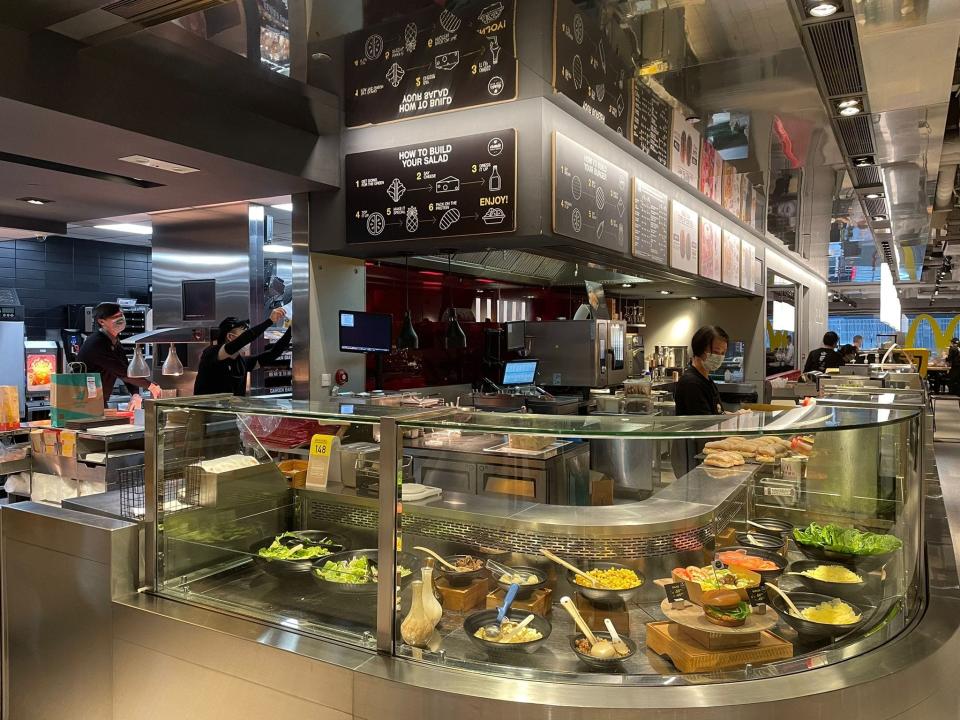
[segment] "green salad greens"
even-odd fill
[[[865,556],[885,554],[896,550],[902,547],[902,541],[894,535],[865,532],[852,528],[845,528],[832,524],[820,525],[814,522],[804,529],[795,528],[793,532],[794,538],[798,543],[840,553]]]
[[[324,538],[316,542],[321,544],[297,542],[291,544],[290,539],[301,540],[295,533],[285,533],[276,537],[271,545],[258,551],[259,556],[271,560],[299,561],[316,559],[331,554],[330,550],[321,545],[330,543],[329,539]]]
[[[366,584],[370,581],[377,583],[378,572],[375,566],[371,567],[367,558],[360,556],[347,561],[346,560],[335,562],[327,561],[323,567],[315,569],[315,573],[320,577],[330,582],[345,584],[360,585]],[[412,571],[402,566],[398,566],[402,578],[410,575]]]

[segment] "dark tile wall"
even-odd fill
[[[151,280],[151,248],[107,243],[51,235],[45,241],[21,240],[0,242],[0,287],[14,287],[25,309],[26,332],[29,339],[44,339],[47,329],[56,330],[63,327],[66,321],[64,306],[70,304],[94,304],[105,301],[114,301],[119,297],[132,297],[148,303]]]

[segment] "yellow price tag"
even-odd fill
[[[313,436],[311,440],[306,481],[306,488],[326,488],[330,463],[333,450],[334,436],[317,434]]]
[[[333,441],[333,436],[327,435],[314,435],[311,440],[310,455],[313,456],[329,456]]]

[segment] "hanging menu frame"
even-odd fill
[[[638,177],[633,177],[632,236],[631,251],[633,256],[667,266],[668,262],[670,235],[670,224],[669,201],[665,193],[644,182]]]
[[[568,0],[554,0],[553,19],[553,75],[552,84],[555,90],[569,98],[590,114],[624,137],[630,139],[632,91],[630,79],[632,74],[622,62],[599,25]]]
[[[700,222],[699,263],[699,274],[704,278],[720,282],[722,277],[722,262],[721,255],[722,251],[721,226],[717,223],[701,215]]]
[[[346,240],[347,244],[501,234],[514,232],[516,228],[517,130],[510,128],[477,134],[351,154],[345,157],[345,194]]]
[[[623,169],[558,132],[553,132],[552,225],[554,233],[593,244],[598,244],[627,253],[630,234],[630,175]]]
[[[669,259],[670,267],[696,275],[699,273],[699,215],[695,210],[676,200],[671,200],[670,238],[670,255]]]
[[[351,33],[345,38],[344,105],[347,126],[355,128],[516,100],[519,83],[519,65],[516,55],[516,0],[477,0],[453,12],[436,6],[407,17]]]
[[[630,127],[630,139],[633,144],[664,167],[669,167],[670,162],[673,110],[670,105],[658,96],[653,89],[639,79],[634,79],[632,91],[632,107]]]

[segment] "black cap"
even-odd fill
[[[249,320],[241,320],[235,317],[231,316],[224,319],[219,325],[218,331],[219,331],[218,337],[222,340],[232,330],[238,327],[249,328]]]

